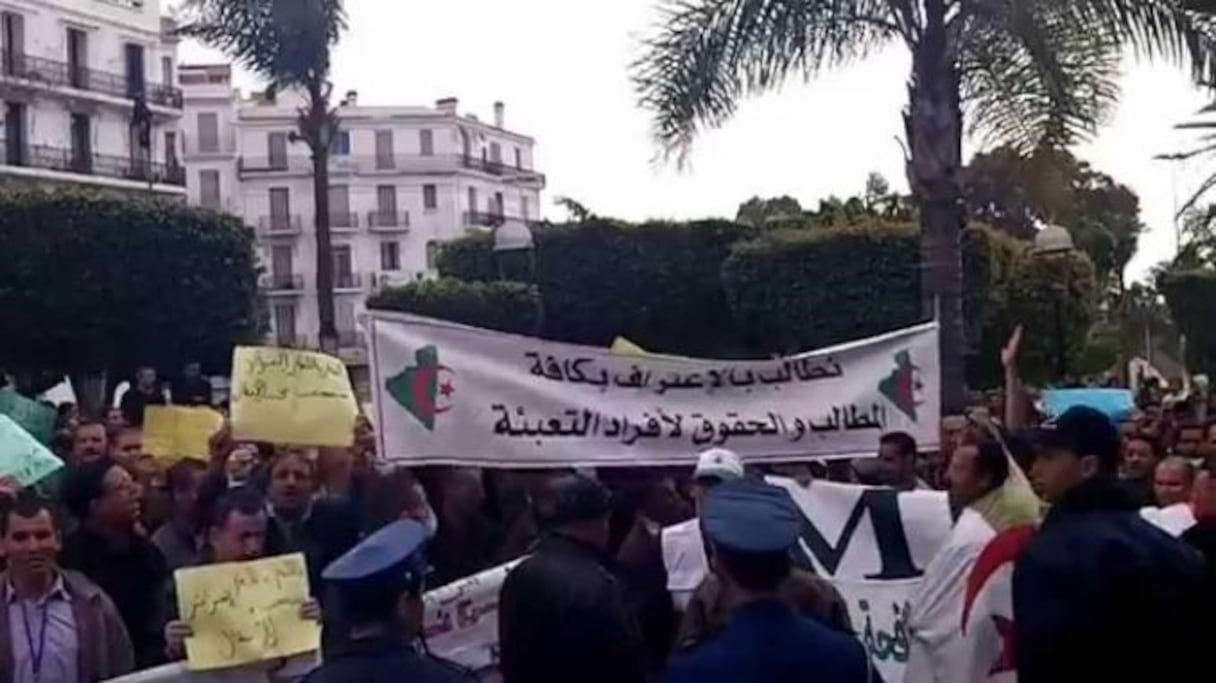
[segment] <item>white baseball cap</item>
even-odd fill
[[[722,448],[714,448],[703,452],[699,455],[697,465],[694,472],[694,479],[708,478],[712,477],[722,480],[740,479],[744,476],[744,466],[739,456],[732,451]]]

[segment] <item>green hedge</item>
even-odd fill
[[[368,308],[411,313],[515,334],[532,335],[538,330],[539,316],[539,296],[535,286],[511,282],[466,282],[450,278],[412,283],[398,288],[388,288],[371,297],[367,302]]]
[[[200,360],[210,372],[227,372],[233,344],[257,341],[265,327],[257,301],[257,262],[252,231],[237,218],[172,202],[158,202],[63,191],[5,190],[0,195],[0,364],[20,374],[85,374],[108,371],[122,377],[140,363],[152,363],[168,374],[178,371],[187,359]]]
[[[1209,269],[1168,271],[1161,275],[1158,282],[1159,288],[1164,295],[1174,321],[1186,339],[1186,361],[1191,372],[1216,376],[1216,272]]]

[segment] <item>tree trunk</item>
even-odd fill
[[[329,116],[327,99],[324,95],[322,83],[310,88],[309,110],[302,122],[302,135],[309,145],[312,157],[316,247],[316,284],[319,326],[319,344],[322,351],[331,354],[338,353],[338,336],[335,321],[334,286],[334,268],[331,231],[328,162],[330,154]]]
[[[941,408],[943,415],[959,414],[966,408],[965,357],[967,349],[962,312],[962,278],[961,237],[966,221],[960,173],[962,166],[962,116],[960,102],[960,80],[955,55],[946,34],[944,1],[925,0],[925,25],[919,41],[913,47],[913,70],[908,111],[904,115],[909,148],[908,179],[914,196],[918,198],[921,210],[923,285],[927,311],[936,311],[940,327]]]

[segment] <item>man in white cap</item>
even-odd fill
[[[685,611],[693,595],[705,577],[708,564],[701,535],[699,519],[695,517],[687,522],[663,529],[661,537],[661,547],[668,574],[668,589],[672,596],[676,609],[681,612]],[[700,453],[693,477],[692,495],[699,517],[701,502],[708,491],[722,482],[742,478],[744,474],[744,466],[739,456],[732,451],[721,448],[714,448]]]

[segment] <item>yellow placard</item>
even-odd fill
[[[221,414],[211,409],[202,407],[149,406],[144,411],[143,442],[143,452],[159,459],[177,459],[188,457],[206,460],[210,457],[209,442],[212,436],[222,428],[223,418]]]
[[[191,670],[210,670],[294,655],[317,650],[320,644],[320,623],[300,618],[301,605],[310,597],[306,562],[302,552],[249,562],[231,563],[179,569],[174,574],[180,619],[192,627],[194,635],[185,641],[188,665]]]
[[[340,359],[320,353],[265,347],[237,347],[234,352],[232,390],[230,404],[233,437],[237,439],[296,445],[346,447],[353,443],[353,433],[358,407],[345,365]]]
[[[617,337],[614,341],[611,346],[612,353],[619,355],[644,356],[649,355],[644,349],[624,337]]]

